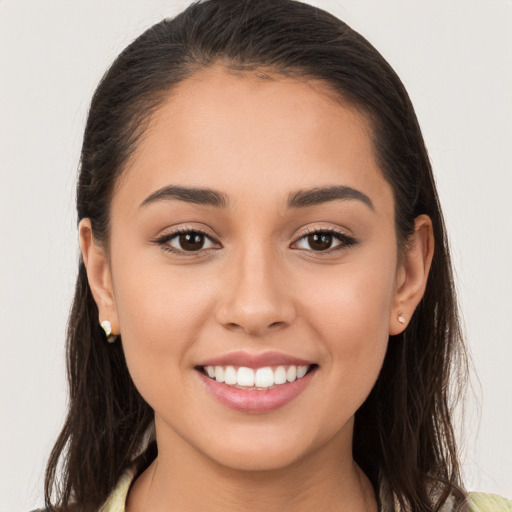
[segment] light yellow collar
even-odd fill
[[[130,467],[123,473],[117,483],[115,488],[101,508],[99,512],[125,512],[125,507],[127,495],[132,482],[136,474],[136,467]]]

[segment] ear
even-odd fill
[[[415,219],[415,227],[413,235],[408,243],[398,268],[394,303],[390,313],[389,326],[389,334],[394,335],[401,333],[406,327],[414,311],[424,294],[431,265],[434,251],[434,239],[431,219],[426,215],[421,215]]]
[[[110,321],[112,328],[112,334],[115,335],[120,332],[119,323],[112,283],[110,267],[105,250],[94,241],[90,219],[86,218],[80,221],[79,228],[79,235],[82,257],[86,268],[89,285],[99,312],[98,324],[106,320]]]

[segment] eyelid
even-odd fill
[[[160,246],[163,250],[179,255],[184,255],[188,257],[192,257],[203,256],[208,253],[213,249],[218,249],[212,247],[195,251],[187,251],[176,248],[169,245],[169,241],[182,234],[195,233],[202,235],[216,245],[218,246],[221,244],[210,234],[202,229],[189,226],[182,226],[171,230],[153,239],[152,242]]]
[[[313,234],[320,233],[327,233],[338,239],[340,243],[335,246],[323,251],[316,251],[312,249],[301,249],[314,254],[322,256],[323,255],[328,255],[342,249],[346,249],[359,243],[358,240],[351,235],[342,230],[331,227],[306,227],[292,244],[292,246],[296,244],[301,240]]]
[[[194,228],[190,226],[181,226],[155,238],[152,242],[160,246],[164,250],[179,255],[184,255],[188,257],[197,257],[204,256],[210,253],[212,249],[217,250],[221,244],[214,237],[204,230],[199,228]],[[330,249],[316,251],[313,249],[298,249],[318,255],[328,255],[342,249],[346,249],[359,243],[354,237],[341,230],[331,227],[306,227],[298,237],[292,242],[291,247],[296,244],[301,240],[313,234],[320,233],[327,233],[338,239],[339,243]],[[193,232],[202,235],[218,247],[202,248],[196,251],[189,251],[183,250],[170,246],[168,242],[181,234],[189,233]]]

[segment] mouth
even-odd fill
[[[282,408],[293,401],[307,389],[315,378],[319,366],[315,364],[292,364],[272,366],[257,366],[252,368],[247,366],[223,365],[219,364],[200,365],[195,367],[196,373],[207,394],[220,404],[241,413],[257,414],[268,413]]]
[[[253,368],[241,366],[223,366],[217,365],[197,366],[196,369],[210,379],[218,383],[221,383],[232,388],[243,390],[258,391],[271,390],[294,382],[303,378],[316,369],[319,365],[313,364],[307,365],[289,365],[267,366],[257,368]]]

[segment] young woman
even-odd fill
[[[461,481],[449,406],[450,391],[463,381],[466,364],[459,325],[445,230],[428,157],[411,102],[395,72],[366,40],[328,12],[291,0],[210,0],[192,5],[178,17],[155,24],[121,53],[101,82],[92,100],[83,143],[77,202],[82,257],[68,332],[69,414],[49,461],[46,481],[47,509],[56,510],[151,512],[211,510],[254,511],[404,511],[507,510],[509,503],[499,498],[480,509],[479,501],[492,498],[467,494]]]

